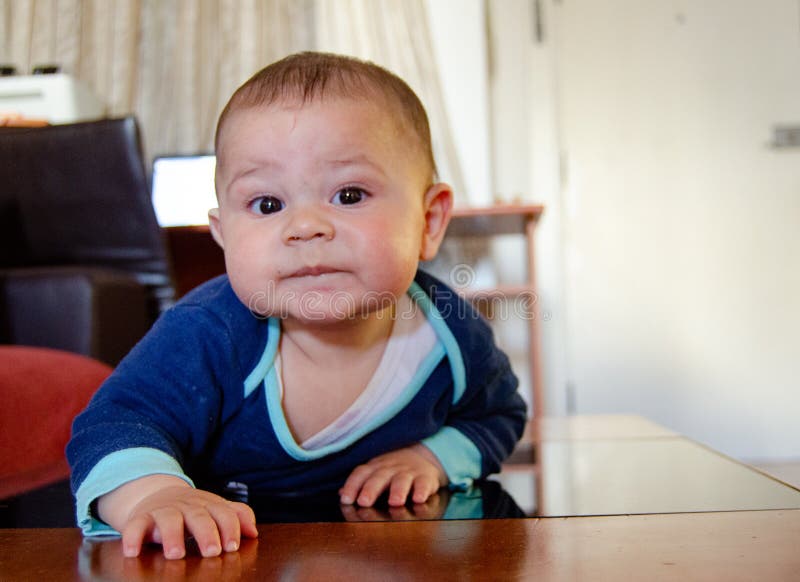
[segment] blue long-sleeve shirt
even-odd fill
[[[496,347],[489,327],[459,295],[432,276],[419,271],[409,293],[436,332],[438,342],[394,405],[344,441],[310,451],[301,448],[292,437],[281,408],[279,386],[274,365],[280,331],[279,320],[255,317],[236,297],[225,275],[200,286],[164,314],[109,378],[74,423],[67,454],[72,470],[72,486],[78,501],[78,520],[88,534],[104,529],[90,515],[91,501],[132,479],[155,473],[178,475],[205,489],[222,492],[233,483],[246,486],[251,494],[310,494],[339,489],[354,467],[382,454],[420,441],[430,448],[441,462],[452,484],[460,485],[497,471],[522,434],[527,413],[506,356]]]

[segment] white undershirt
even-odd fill
[[[315,450],[335,443],[346,438],[374,418],[380,416],[406,389],[422,363],[437,343],[437,335],[424,314],[411,299],[408,295],[403,295],[396,307],[396,315],[390,336],[380,362],[373,376],[364,390],[349,408],[327,426],[301,443],[301,447],[307,450]],[[275,358],[275,364],[281,396],[283,396],[283,386],[280,362],[280,352]]]

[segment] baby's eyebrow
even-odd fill
[[[281,166],[278,162],[271,160],[259,160],[259,161],[248,164],[238,170],[227,182],[231,184],[243,178],[266,171],[273,171]]]
[[[333,166],[337,167],[359,165],[368,166],[382,175],[386,177],[386,173],[383,167],[370,159],[366,154],[358,154],[357,155],[329,160],[328,163]]]

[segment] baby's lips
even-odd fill
[[[291,276],[294,277],[317,276],[325,274],[337,272],[337,269],[332,268],[321,265],[317,265],[311,266],[304,267],[292,273]]]

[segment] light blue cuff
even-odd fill
[[[172,457],[160,450],[142,447],[121,450],[110,454],[99,461],[84,480],[76,494],[76,508],[77,522],[86,537],[121,535],[117,531],[91,514],[91,504],[101,496],[132,480],[154,474],[163,474],[179,477],[194,487],[193,483],[184,473],[178,462]]]
[[[462,433],[453,427],[444,426],[437,433],[421,441],[437,458],[444,468],[452,487],[463,488],[469,487],[474,479],[480,477],[482,465],[482,456],[476,445]]]
[[[463,491],[455,491],[451,496],[447,507],[442,519],[446,520],[459,519],[465,520],[470,519],[481,519],[484,517],[482,492],[476,488],[471,488]]]

